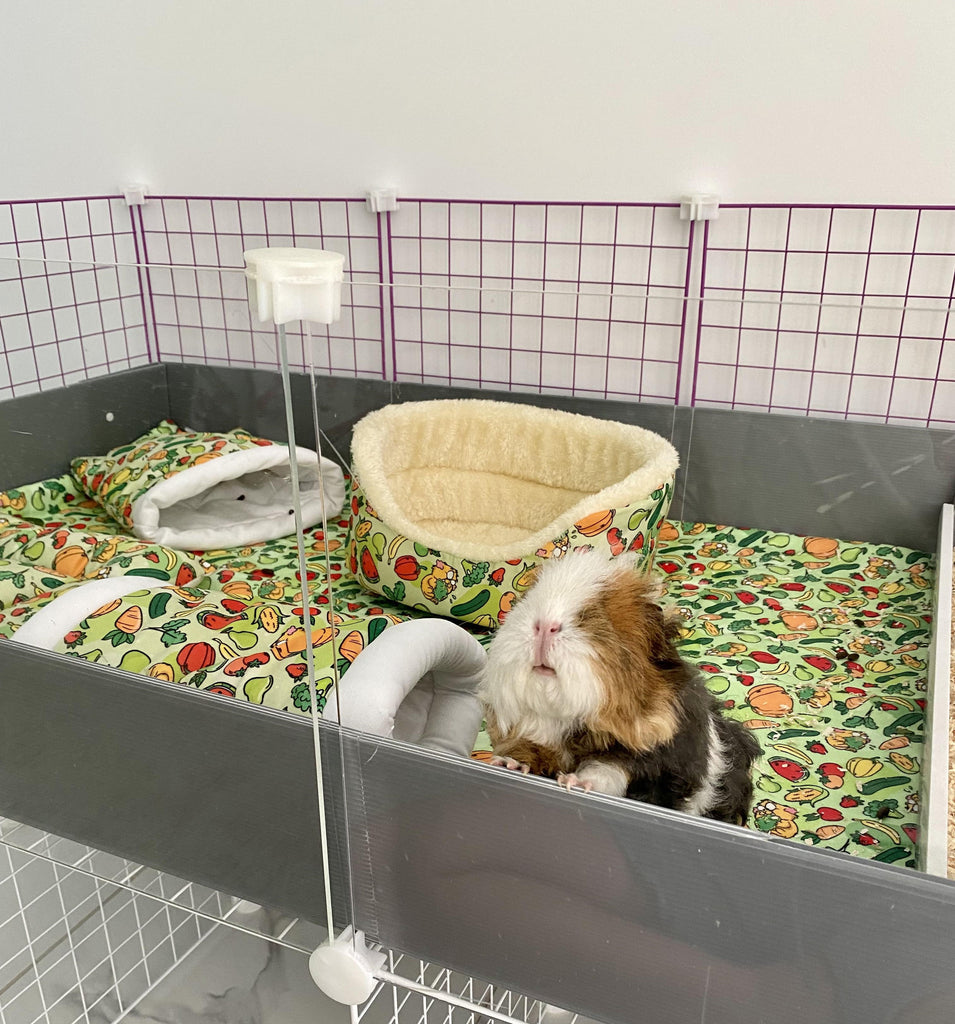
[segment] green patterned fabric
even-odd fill
[[[763,750],[754,772],[756,795],[749,827],[778,837],[912,867],[916,866],[928,653],[930,641],[934,556],[908,549],[714,525],[664,521],[659,530],[656,568],[666,587],[666,601],[675,604],[685,623],[679,643],[682,656],[702,669],[709,689],[719,697],[726,714],[750,728]],[[491,745],[483,732],[475,755],[486,759]]]
[[[915,865],[934,567],[934,557],[904,548],[664,520],[658,526],[656,568],[685,622],[680,642],[682,655],[699,666],[728,714],[750,728],[764,750],[755,772],[757,795],[751,827],[775,836],[907,866]],[[0,635],[9,636],[31,613],[80,580],[54,565],[57,553],[76,545],[87,558],[83,579],[140,567],[170,574],[170,586],[139,592],[89,617],[63,638],[63,652],[268,706],[303,712],[308,710],[295,538],[186,556],[167,566],[162,549],[129,551],[115,521],[83,496],[72,477],[63,477],[0,494]],[[328,699],[333,659],[344,671],[358,651],[390,624],[423,613],[362,589],[348,566],[349,520],[343,517],[305,535],[321,699]],[[490,642],[492,630],[475,630],[482,642]],[[75,555],[65,563],[73,569],[83,561]],[[475,756],[486,756],[486,735]]]
[[[105,454],[74,459],[71,464],[72,473],[87,495],[96,501],[122,526],[133,528],[133,507],[137,499],[162,480],[210,461],[237,452],[262,447],[272,447],[274,443],[237,429],[226,434],[187,431],[170,421],[163,421],[131,443],[117,447]]]
[[[684,523],[666,523],[661,527],[658,569],[685,620],[680,653],[700,666],[728,713],[752,730],[763,750],[755,776],[757,794],[751,827],[782,837],[914,867],[919,817],[919,789],[925,722],[924,712],[934,573],[934,556],[904,548]]]
[[[445,616],[486,628],[496,628],[522,593],[532,584],[535,569],[546,559],[583,547],[601,550],[610,558],[628,550],[638,553],[640,566],[648,570],[652,567],[656,528],[668,510],[673,492],[672,481],[667,481],[637,504],[593,512],[538,550],[527,552],[527,556],[501,563],[464,559],[449,552],[430,549],[400,534],[379,518],[356,480],[352,498],[351,546],[349,553],[350,571],[365,587],[397,603],[404,604],[424,614]]]
[[[66,634],[58,650],[169,682],[184,683],[210,692],[284,710],[309,712],[311,707],[304,652],[307,641],[300,604],[256,599],[246,601],[231,597],[213,583],[208,588],[201,585],[134,592],[95,611]],[[334,681],[333,660],[342,674],[365,646],[398,619],[381,613],[356,617],[332,616],[316,607],[311,632],[319,710],[323,710]]]
[[[67,476],[6,492],[0,502],[0,636],[11,636],[19,625],[69,587],[107,575],[138,575],[170,586],[135,592],[97,609],[65,635],[57,650],[66,654],[284,710],[310,712],[305,657],[305,635],[295,536],[239,548],[215,550],[193,555],[143,543],[123,533],[109,514],[82,495],[75,479]],[[362,649],[390,625],[416,616],[410,609],[390,606],[365,591],[347,574],[343,561],[349,520],[341,517],[330,522],[328,542],[319,527],[305,534],[317,695],[321,709],[334,682],[334,668],[343,673]],[[328,585],[334,592],[336,613],[332,616]]]
[[[121,575],[136,575],[183,586],[207,573],[201,557],[139,541],[124,532],[106,510],[85,496],[74,477],[68,475],[0,493],[0,636],[8,636],[34,612],[50,602],[65,589],[90,580]]]

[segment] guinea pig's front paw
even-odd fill
[[[569,791],[576,788],[584,791],[589,792],[593,789],[593,782],[587,779],[581,779],[574,773],[566,774],[560,772],[557,776],[557,782],[560,787],[565,788]]]
[[[502,767],[508,770],[519,771],[524,774],[530,773],[530,765],[510,757],[505,757],[494,755],[489,762],[493,767]]]

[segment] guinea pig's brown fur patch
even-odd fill
[[[594,733],[607,733],[608,746],[615,740],[637,753],[652,749],[669,741],[678,727],[674,698],[681,679],[680,660],[673,644],[680,625],[665,614],[654,601],[657,591],[652,579],[622,571],[609,581],[605,591],[581,616],[580,626],[593,637],[593,647],[598,653],[593,667],[606,692],[605,702],[587,725]]]
[[[560,773],[570,772],[579,760],[579,752],[572,736],[560,747],[547,746],[528,740],[512,730],[505,734],[501,733],[492,709],[488,709],[486,715],[486,725],[496,755],[510,757],[528,766],[531,774],[555,777]],[[588,745],[587,752],[593,752]]]

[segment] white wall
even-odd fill
[[[133,0],[41,0],[4,5],[0,30],[0,199],[102,193],[140,179],[159,194],[358,195],[375,184],[395,184],[404,195],[526,199],[669,200],[689,189],[715,189],[727,201],[954,202],[955,100],[951,62],[955,7],[949,0],[904,4],[894,0],[685,0],[476,0],[469,4],[435,0],[355,2],[324,0]]]

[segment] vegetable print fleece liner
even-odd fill
[[[232,549],[188,554],[144,543],[121,533],[119,524],[95,502],[85,498],[73,477],[66,476],[0,494],[0,637],[11,637],[18,627],[72,588],[121,576],[129,579],[132,591],[94,608],[65,632],[55,649],[64,653],[283,710],[311,712],[305,672],[305,643],[295,536]],[[401,617],[390,614],[350,579],[343,560],[348,519],[331,519],[328,541],[319,527],[307,532],[308,566],[320,711],[333,681],[332,658],[343,672],[362,649],[388,626],[416,615],[404,608]],[[333,631],[326,576],[331,573],[337,609]]]
[[[685,622],[680,644],[685,657],[698,664],[729,713],[753,730],[763,749],[755,774],[756,799],[750,827],[773,835],[870,858],[914,867],[934,558],[908,549],[710,525],[663,521],[655,566]],[[10,636],[20,623],[77,580],[142,571],[144,586],[159,585],[98,609],[66,632],[58,648],[66,654],[138,671],[234,698],[299,712],[309,711],[294,537],[193,556],[133,540],[96,503],[85,499],[73,478],[68,476],[0,494],[0,636]],[[360,589],[348,564],[349,519],[330,521],[327,538],[318,528],[307,532],[316,648],[332,651],[345,671],[357,651],[391,624],[418,613]],[[326,575],[326,548],[339,618],[332,636]],[[331,671],[318,678],[320,700],[327,700]],[[416,556],[426,569],[437,556],[426,550]]]

